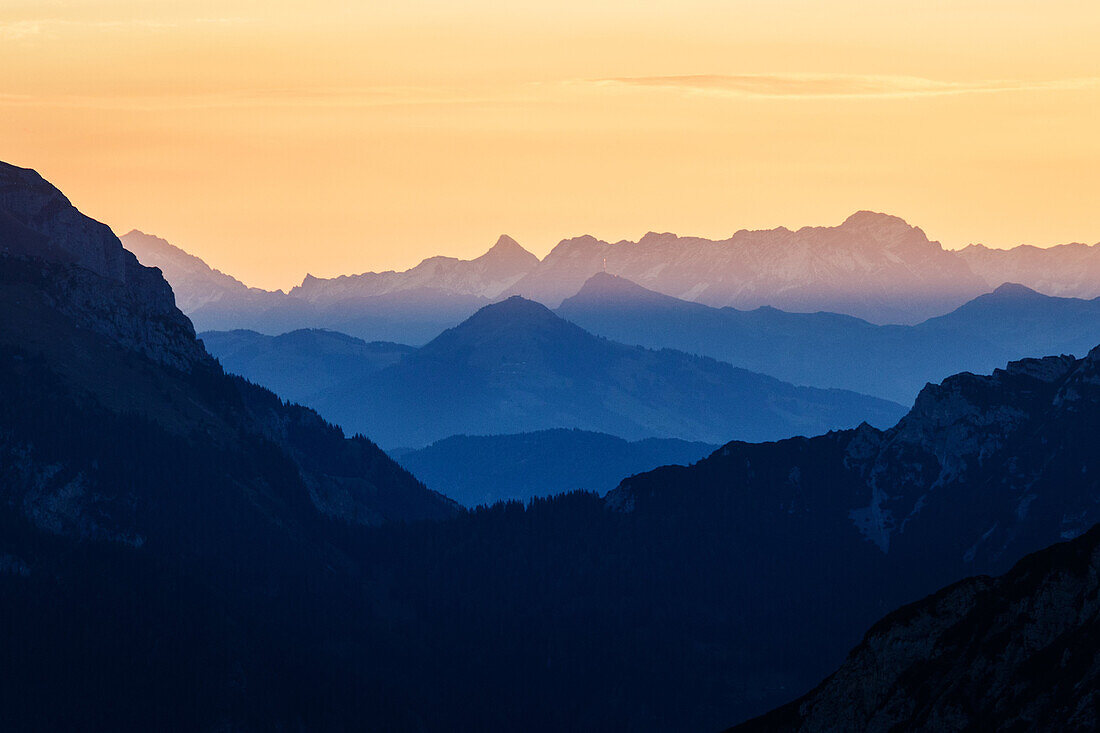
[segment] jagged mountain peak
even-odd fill
[[[494,258],[519,258],[525,261],[537,263],[539,258],[524,248],[513,238],[506,234],[501,234],[493,245],[480,259],[492,256]]]

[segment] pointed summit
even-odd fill
[[[1039,297],[1045,297],[1036,291],[1022,284],[1011,282],[1005,282],[993,290],[991,295],[1012,299]]]
[[[603,272],[598,272],[587,280],[575,295],[563,301],[559,309],[568,310],[570,306],[605,304],[611,303],[622,304],[630,303],[639,304],[649,302],[675,302],[677,299],[647,289],[626,278]]]
[[[525,272],[540,263],[538,257],[524,248],[515,239],[503,233],[491,248],[483,255],[475,260],[482,262],[490,261],[496,265],[519,269]]]
[[[556,328],[567,323],[541,304],[516,295],[501,301],[484,307],[451,331],[470,333],[486,333],[491,332],[499,334],[523,332],[539,329]]]

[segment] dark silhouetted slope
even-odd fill
[[[362,676],[311,640],[307,629],[342,623],[355,563],[330,540],[346,527],[455,515],[457,506],[419,483],[365,438],[351,439],[307,409],[286,404],[262,388],[226,375],[203,349],[157,270],[142,267],[103,226],[84,217],[34,172],[0,165],[0,315],[0,613],[4,627],[0,666],[20,673],[0,690],[0,726],[6,730],[81,729],[206,729],[226,725],[331,727],[335,719],[308,702]],[[385,719],[409,718],[375,706],[385,697],[368,693],[363,703]],[[346,721],[355,705],[350,696],[337,718]]]
[[[732,730],[742,733],[755,731],[1026,730],[1095,731],[1100,723],[1100,603],[1100,527],[1085,535],[1026,557],[1003,576],[969,578],[892,613],[874,625],[840,668],[807,696]]]

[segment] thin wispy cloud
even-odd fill
[[[986,80],[962,82],[938,80],[912,76],[801,74],[740,74],[736,75],[698,75],[625,77],[591,80],[579,83],[603,88],[616,87],[627,89],[662,89],[685,93],[741,97],[808,99],[831,98],[903,98],[1050,90],[1075,90],[1100,88],[1100,76],[1059,80]]]
[[[112,20],[77,20],[53,18],[20,20],[0,23],[0,40],[9,41],[48,39],[55,38],[67,32],[154,32],[167,31],[190,26],[203,26],[234,25],[247,22],[247,19],[238,17],[202,17],[181,20],[122,19]]]
[[[0,107],[49,107],[105,109],[139,111],[281,108],[324,108],[345,109],[406,106],[489,104],[517,98],[507,95],[421,87],[313,87],[222,90],[213,89],[203,93],[180,93],[169,90],[159,93],[58,94],[46,95],[0,93]]]

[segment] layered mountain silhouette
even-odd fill
[[[327,280],[307,276],[302,285],[288,293],[250,288],[163,240],[134,230],[121,238],[127,248],[136,254],[143,264],[160,268],[176,290],[179,304],[199,330],[252,330],[272,336],[294,330],[321,328],[338,330],[369,341],[395,341],[422,345],[491,301],[481,290],[496,293],[515,278],[509,274],[525,256],[534,257],[504,236],[493,249],[478,259],[466,261],[442,257],[433,258],[406,272],[371,273]]]
[[[1100,299],[1084,300],[1043,296],[1021,285],[1006,284],[965,304],[950,313],[913,326],[877,326],[852,317],[829,313],[797,314],[764,307],[749,311],[726,308],[717,309],[652,292],[621,277],[600,273],[590,278],[576,295],[565,300],[555,313],[598,335],[651,348],[671,348],[712,357],[797,384],[855,390],[909,404],[924,385],[961,371],[987,372],[1008,361],[1036,353],[1085,353],[1100,340]]]
[[[235,674],[252,680],[258,699],[284,695],[290,709],[330,684],[302,676],[289,665],[281,666],[282,681],[269,676],[263,657],[277,647],[312,659],[314,651],[278,640],[290,615],[256,625],[255,608],[308,592],[333,600],[345,592],[329,577],[349,559],[324,542],[328,525],[364,526],[388,520],[440,519],[457,513],[454,503],[427,489],[365,438],[349,439],[310,410],[286,404],[264,389],[225,374],[195,337],[190,322],[173,305],[172,292],[157,270],[141,266],[105,226],[82,216],[61,193],[32,171],[0,163],[0,563],[0,604],[5,623],[1,666],[12,671],[0,692],[0,727],[7,729],[197,729],[247,706],[195,711],[184,688],[212,703]]]
[[[865,420],[882,425],[892,424],[905,410],[897,404],[851,392],[798,387],[710,359],[668,350],[656,351],[622,345],[595,336],[558,317],[540,304],[515,297],[487,307],[396,363],[365,378],[336,383],[319,374],[328,386],[308,403],[347,430],[367,434],[386,447],[418,447],[457,434],[481,435],[528,432],[556,428],[579,428],[636,440],[653,436],[693,441],[718,442],[733,436],[759,441],[855,425]]]
[[[475,436],[452,436],[418,450],[390,451],[390,455],[430,487],[467,506],[490,505],[499,501],[528,499],[580,490],[593,491],[601,495],[615,488],[623,478],[665,465],[694,463],[719,447],[711,444],[654,438],[631,442],[609,435],[578,430],[557,429],[511,435]]]
[[[469,261],[433,256],[410,270],[321,278],[309,276],[288,294],[250,289],[168,243],[135,230],[122,239],[145,265],[160,267],[176,291],[178,301],[200,330],[250,329],[271,335],[302,328],[329,328],[369,340],[384,340],[421,345],[487,304],[515,293],[555,308],[578,291],[590,277],[604,271],[628,279],[652,291],[704,305],[745,309],[771,307],[793,312],[830,312],[852,315],[873,323],[915,324],[948,311],[1005,283],[1019,283],[1049,296],[1091,298],[1100,296],[1099,248],[1076,244],[1043,249],[1027,246],[997,251],[977,245],[949,252],[898,217],[859,211],[837,226],[738,232],[726,241],[650,233],[637,242],[609,243],[587,236],[564,240],[541,261],[505,235],[483,256]]]
[[[737,732],[925,729],[939,731],[1037,729],[1091,732],[1100,724],[1100,672],[1095,654],[1100,645],[1100,527],[1085,535],[1026,557],[1003,576],[969,578],[888,615],[868,632],[840,669],[804,698],[732,730]]]
[[[577,727],[642,731],[717,730],[796,698],[837,668],[875,619],[963,577],[1006,572],[1026,553],[1083,534],[1100,518],[1096,435],[1100,429],[1100,352],[1016,361],[988,376],[961,374],[925,388],[906,417],[886,431],[868,426],[768,444],[729,443],[692,466],[662,468],[627,479],[605,497],[577,493],[465,512],[423,486],[364,439],[348,439],[309,410],[287,405],[263,389],[224,374],[203,349],[160,275],[131,259],[105,228],[81,216],[62,195],[31,171],[0,165],[0,616],[4,620],[0,668],[14,670],[0,687],[0,728],[7,730],[350,730],[563,730]],[[868,664],[877,672],[859,699],[889,715],[913,698],[949,715],[960,695],[974,698],[978,713],[997,690],[1006,722],[1033,699],[1049,729],[1085,723],[1094,650],[1093,535],[1001,581],[977,580],[886,620],[884,657],[873,634],[845,672],[856,686]],[[373,374],[437,375],[432,358],[467,365],[423,396],[450,410],[446,389],[472,384],[525,385],[524,375],[590,380],[544,344],[602,344],[590,359],[609,358],[622,385],[645,384],[643,365],[661,354],[603,342],[526,301],[496,305],[433,344]],[[720,388],[690,373],[704,361],[673,354],[685,377],[725,410]],[[1024,685],[1032,673],[1049,676],[1048,697]],[[943,669],[974,674],[943,690]],[[823,712],[838,699],[827,683],[817,700]],[[927,666],[925,631],[939,639]],[[962,620],[941,634],[943,619],[954,612]]]

